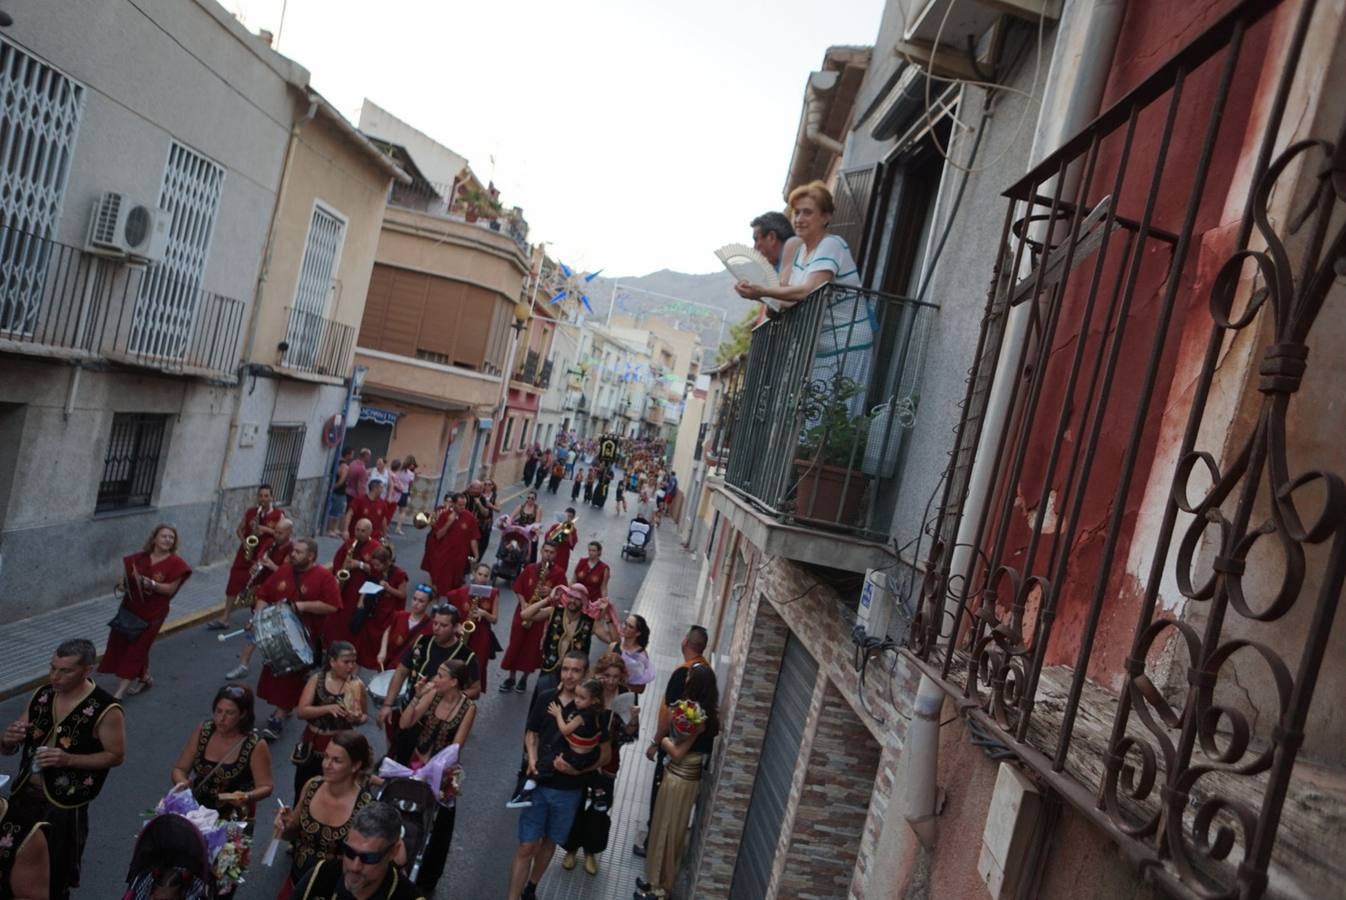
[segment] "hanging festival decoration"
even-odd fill
[[[602,269],[583,275],[571,269],[563,263],[558,263],[561,273],[566,280],[564,286],[548,300],[549,305],[556,305],[568,297],[578,300],[591,315],[594,311],[589,298],[586,292],[588,284],[601,273]]]

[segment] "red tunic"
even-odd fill
[[[259,535],[261,542],[250,561],[247,556],[245,542],[241,540],[231,567],[229,578],[226,587],[226,597],[235,597],[241,592],[249,579],[251,567],[258,554],[264,552],[264,545],[272,539],[267,535]],[[274,506],[258,521],[258,507],[254,506],[247,509],[244,516],[243,531],[245,536],[251,533],[254,520],[261,526],[273,527],[285,516],[282,510]]]
[[[330,615],[324,625],[325,630],[322,636],[322,645],[325,649],[332,641],[339,640],[353,641],[354,637],[350,630],[350,623],[360,601],[359,589],[369,577],[366,570],[352,567],[348,569],[351,577],[342,585],[338,582],[341,599],[337,613]],[[342,543],[334,555],[331,569],[333,576],[345,564],[358,561],[368,564],[370,556],[380,547],[379,542],[371,538],[360,543],[353,538]]]
[[[472,542],[479,540],[480,536],[477,520],[470,512],[462,511],[452,522],[442,544],[442,549],[436,561],[436,567],[431,573],[437,593],[444,596],[463,584]]]
[[[487,620],[477,621],[477,627],[473,633],[466,638],[467,645],[475,653],[479,666],[479,677],[482,690],[486,690],[488,671],[492,646],[491,641],[492,624]],[[461,621],[466,622],[471,605],[470,588],[465,585],[448,594],[445,599],[456,606],[460,613]],[[496,613],[499,605],[499,590],[493,587],[491,597],[478,599],[478,607],[490,613]]]
[[[268,604],[283,602],[316,601],[340,608],[341,601],[338,583],[332,573],[317,565],[311,566],[302,573],[296,573],[292,565],[286,564],[270,576],[257,590],[258,599]],[[283,676],[276,676],[265,666],[258,681],[257,696],[281,710],[291,710],[296,706],[308,676],[305,671]],[[300,617],[316,647],[317,637],[323,633],[323,619],[330,618],[328,614],[305,612]]]
[[[608,565],[601,560],[591,568],[587,556],[578,562],[575,569],[574,581],[584,585],[588,592],[591,600],[604,596],[603,589],[603,584],[610,570]]]
[[[432,618],[427,612],[413,628],[410,619],[412,613],[408,610],[399,610],[394,613],[389,628],[386,664],[395,668],[405,651],[415,639],[423,635],[431,634]]]
[[[373,611],[366,619],[355,639],[359,666],[377,671],[379,667],[377,658],[383,634],[392,623],[395,615],[401,611],[405,603],[405,598],[400,599],[386,592],[377,595]],[[393,588],[402,588],[408,581],[408,574],[399,567],[393,566],[380,580],[385,581]]]
[[[141,590],[137,576],[146,576],[160,583],[169,583],[180,580],[184,583],[192,575],[192,568],[177,555],[170,555],[156,564],[152,562],[150,554],[142,551],[122,558],[126,576],[127,592],[124,603],[131,611],[150,624],[134,641],[129,641],[114,631],[110,631],[106,650],[98,667],[98,672],[109,673],[125,679],[142,678],[148,673],[149,651],[169,612],[172,596]]]
[[[437,533],[445,528],[450,512],[448,508],[441,507],[436,510],[435,517],[427,531],[425,543],[425,550],[420,565],[421,570],[432,575],[437,570],[438,560],[442,555],[446,539],[437,538]]]
[[[555,562],[561,569],[563,573],[569,571],[569,560],[571,551],[578,544],[578,530],[573,523],[560,522],[553,525],[548,529],[544,538],[544,543],[551,544],[555,547]],[[572,527],[564,528],[568,523]]]
[[[396,509],[396,505],[381,498],[376,500],[366,496],[356,498],[350,502],[349,508],[351,512],[348,530],[348,537],[353,537],[357,522],[361,519],[367,519],[371,522],[373,539],[380,540],[384,535],[387,524]]]
[[[547,595],[554,587],[565,583],[565,572],[560,566],[554,564],[543,584],[539,585],[541,563],[529,563],[511,585],[518,599],[513,615],[508,646],[503,656],[501,666],[507,672],[531,673],[541,667],[542,659],[541,641],[546,629],[541,622],[523,623],[520,611],[527,605]]]

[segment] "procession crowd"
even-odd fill
[[[532,897],[558,845],[566,868],[574,868],[582,851],[590,875],[607,847],[613,792],[624,746],[636,740],[646,688],[657,678],[648,653],[649,627],[640,614],[620,614],[608,594],[611,571],[596,540],[580,550],[577,512],[572,505],[547,526],[534,489],[511,515],[502,516],[495,484],[476,481],[415,522],[427,531],[418,580],[399,565],[387,533],[402,526],[417,462],[411,457],[389,463],[347,450],[342,457],[327,522],[344,539],[328,564],[319,564],[317,541],[293,536],[294,526],[264,484],[241,519],[222,612],[207,627],[247,641],[203,722],[183,722],[184,741],[158,812],[138,840],[124,897],[162,899],[231,896],[246,873],[253,833],[288,843],[290,874],[278,898],[415,898],[431,896],[444,875],[477,707],[486,694],[490,661],[503,651],[501,692],[534,693],[520,732],[518,781],[495,786],[502,803],[519,810],[518,846],[510,864],[509,900]],[[193,572],[177,554],[177,529],[163,523],[123,562],[121,603],[101,661],[91,640],[67,640],[54,650],[48,682],[33,693],[25,715],[4,729],[0,751],[21,756],[12,791],[0,810],[0,897],[65,898],[80,884],[80,861],[91,832],[89,809],[113,769],[136,756],[125,740],[123,698],[153,688],[149,653],[174,597]],[[656,764],[646,842],[632,850],[646,857],[646,876],[635,885],[637,898],[667,896],[678,864],[701,770],[718,727],[716,678],[703,657],[707,632],[693,626],[682,642],[684,660],[653,699],[654,735],[645,755]],[[657,518],[676,496],[676,479],[663,469],[663,444],[610,437],[586,445],[567,436],[553,448],[530,452],[524,482],[573,479],[572,493],[601,510],[612,485],[620,512],[627,492],[637,495],[637,519]],[[501,612],[498,577],[508,581],[517,598],[506,646],[499,645],[492,628]],[[294,784],[274,784],[272,744],[295,764]],[[283,793],[275,819],[256,823],[259,802]],[[184,820],[207,841],[174,840]],[[93,681],[94,664],[118,683],[110,692]],[[240,606],[252,613],[245,626],[232,630],[231,613]],[[494,565],[484,560],[497,527],[501,534]],[[380,726],[374,740],[359,730],[373,715]],[[247,681],[260,655],[255,691]],[[258,728],[261,702],[271,709]],[[205,846],[214,859],[192,858]]]

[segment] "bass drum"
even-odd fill
[[[289,675],[306,671],[315,665],[315,657],[312,642],[307,629],[294,609],[287,603],[276,603],[266,607],[255,615],[253,628],[255,644],[274,675]]]

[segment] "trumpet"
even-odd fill
[[[416,512],[413,518],[414,527],[418,529],[428,528],[432,521],[432,517],[424,511]]]

